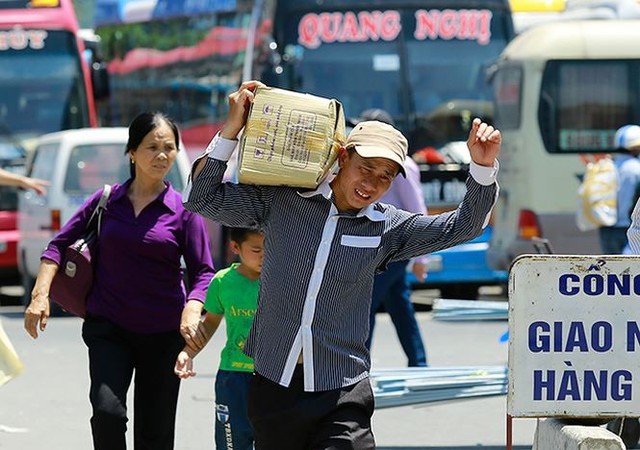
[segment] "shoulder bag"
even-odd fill
[[[101,226],[101,218],[111,191],[111,185],[105,185],[100,199],[90,218],[83,236],[67,247],[60,265],[50,287],[49,298],[73,315],[84,318],[86,313],[86,300],[93,283],[94,271],[92,259],[92,253],[95,257],[95,249]]]

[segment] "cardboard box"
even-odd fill
[[[336,100],[274,88],[258,88],[240,143],[238,166],[239,182],[247,184],[272,185],[280,185],[309,188],[315,188],[324,179],[336,160],[339,147],[346,142],[346,130],[345,119],[342,105]]]

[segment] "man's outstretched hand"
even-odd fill
[[[477,164],[483,166],[493,166],[501,147],[501,135],[500,131],[477,118],[475,118],[468,136],[467,145],[469,149],[472,160]]]

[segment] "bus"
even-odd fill
[[[105,80],[98,72],[104,73],[105,69],[100,67],[85,50],[85,46],[81,38],[72,0],[1,0],[0,5],[0,92],[0,133],[26,146],[41,134],[73,128],[97,126],[94,92],[99,98],[105,94],[106,82],[94,87],[92,81],[92,67],[95,80]]]
[[[379,108],[389,112],[397,126],[408,138],[410,155],[420,163],[423,192],[430,214],[456,208],[465,194],[470,156],[465,145],[473,117],[479,117],[488,122],[493,122],[492,90],[487,78],[490,69],[515,34],[509,2],[498,0],[323,0],[278,1],[274,12],[273,31],[277,64],[263,79],[268,84],[340,99],[348,117],[355,117],[368,108]],[[481,285],[505,286],[507,271],[490,269],[487,264],[486,253],[493,230],[489,225],[482,235],[472,241],[431,254],[428,260],[428,276],[422,284],[409,279],[414,289],[439,289],[441,297],[476,299]]]
[[[88,51],[79,35],[79,30],[73,5],[71,0],[0,0],[0,167],[20,173],[24,172],[25,164],[36,138],[45,133],[67,129],[93,126],[97,124],[94,96],[104,96],[108,85],[105,78],[106,69],[99,64],[97,53]],[[18,279],[18,191],[16,187],[0,186],[0,279]],[[97,85],[92,87],[92,74]]]
[[[535,252],[540,239],[546,239],[554,253],[571,254],[597,254],[601,252],[597,231],[582,232],[577,228],[575,220],[578,201],[577,192],[587,163],[614,151],[614,135],[619,126],[640,122],[640,49],[636,44],[640,38],[640,20],[572,20],[544,24],[529,28],[512,41],[500,57],[493,78],[495,97],[495,124],[502,131],[503,143],[500,157],[500,196],[494,210],[493,234],[487,255],[491,267],[506,270],[518,255]]]
[[[340,99],[348,116],[357,116],[361,111],[371,108],[380,108],[390,113],[397,125],[408,138],[411,155],[429,147],[440,149],[452,143],[465,141],[473,117],[479,116],[491,122],[491,87],[486,81],[486,71],[515,34],[508,2],[497,0],[391,0],[381,1],[359,0],[299,0],[277,2],[274,24],[274,37],[283,61],[267,82],[292,89]]]
[[[428,207],[433,213],[456,207],[464,195],[469,156],[465,143],[472,120],[476,116],[492,122],[492,90],[486,78],[488,69],[515,34],[508,0],[254,0],[236,0],[193,2],[173,0],[142,2],[97,0],[95,24],[108,64],[111,93],[108,104],[100,112],[103,123],[114,126],[126,125],[141,109],[163,110],[179,123],[186,148],[192,158],[201,152],[225,120],[227,109],[227,96],[244,80],[257,77],[268,85],[340,100],[349,119],[357,118],[365,109],[380,108],[390,113],[398,127],[409,139],[410,153],[421,162],[423,189]],[[478,261],[484,264],[483,250]],[[504,282],[503,277],[488,282]],[[424,156],[438,154],[436,159]]]
[[[102,123],[112,126],[125,126],[142,110],[160,110],[172,117],[180,126],[185,148],[191,157],[201,152],[226,118],[227,96],[239,86],[246,66],[251,68],[245,78],[260,78],[257,61],[267,42],[270,31],[269,14],[261,3],[238,0],[191,2],[179,0],[148,2],[97,0],[94,21],[108,67],[111,94],[99,110]],[[246,52],[250,40],[255,51]]]
[[[269,85],[340,100],[348,116],[355,117],[367,108],[380,108],[389,112],[400,129],[409,137],[411,154],[429,147],[440,149],[453,142],[465,141],[472,118],[477,115],[491,120],[491,89],[486,80],[486,71],[514,35],[508,0],[387,0],[383,1],[343,0],[310,0],[190,2],[156,1],[146,15],[150,19],[140,22],[127,22],[126,7],[114,12],[114,0],[97,0],[96,30],[102,39],[109,67],[113,97],[103,115],[107,125],[125,125],[141,108],[161,109],[176,119],[183,130],[186,146],[201,149],[218,128],[226,113],[226,97],[244,78],[259,78]]]

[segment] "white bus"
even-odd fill
[[[616,129],[625,124],[640,122],[640,20],[592,20],[548,23],[527,29],[510,43],[499,58],[493,79],[495,100],[495,123],[503,133],[503,147],[500,157],[500,197],[495,209],[493,234],[488,253],[489,266],[499,269],[508,269],[513,259],[522,253],[535,253],[533,238],[548,238],[555,253],[572,254],[597,254],[601,252],[597,232],[580,232],[575,224],[577,190],[587,162],[613,150],[613,141]]]

